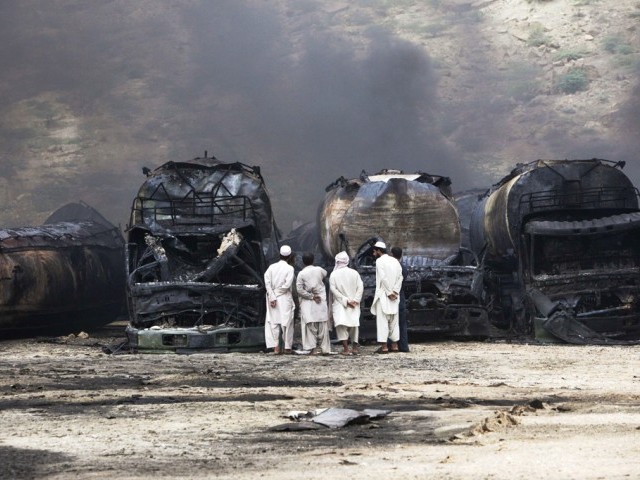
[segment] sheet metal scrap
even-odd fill
[[[131,322],[128,332],[134,347],[143,348],[148,344],[157,345],[155,330],[142,332],[150,327],[172,329],[164,333],[159,347],[173,349],[177,341],[184,348],[242,349],[256,346],[256,337],[263,344],[263,324],[265,305],[263,275],[266,268],[277,256],[279,234],[273,218],[270,201],[259,168],[237,163],[224,163],[206,156],[186,162],[168,162],[148,174],[133,203],[127,246],[127,289]],[[211,329],[221,330],[224,335],[211,335]],[[176,333],[175,328],[186,328],[184,333]],[[208,332],[194,331],[205,327]]]
[[[383,418],[390,414],[392,410],[370,409],[358,410],[332,407],[309,412],[290,412],[287,416],[292,419],[298,420],[298,423],[285,423],[271,428],[270,430],[275,431],[317,430],[319,425],[333,429],[342,428],[348,425],[369,423],[371,420],[375,420]]]
[[[331,428],[341,428],[347,425],[369,423],[370,420],[383,418],[390,414],[392,410],[385,410],[367,409],[360,411],[350,409],[336,408],[330,408],[311,418],[311,421]]]

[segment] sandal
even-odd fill
[[[347,351],[342,351],[338,353],[341,355],[347,356],[351,356],[353,354]]]
[[[388,349],[383,347],[380,347],[373,352],[376,354],[385,354],[389,353]]]

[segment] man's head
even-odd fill
[[[402,256],[403,251],[401,247],[400,247],[395,246],[391,248],[391,253],[393,257],[399,260],[403,257]]]
[[[282,245],[280,249],[280,257],[282,260],[286,260],[291,256],[292,252],[291,247],[287,245]]]
[[[314,256],[313,253],[309,252],[305,252],[302,257],[303,264],[306,266],[308,266],[312,265],[314,260]]]
[[[348,266],[350,259],[348,254],[344,251],[342,251],[335,256],[335,269],[343,268],[344,267]]]
[[[384,254],[386,253],[386,245],[385,243],[381,241],[377,241],[374,245],[373,247],[373,251],[372,252],[374,257],[378,258]]]

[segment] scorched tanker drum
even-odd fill
[[[364,175],[357,179],[347,180],[342,177],[327,189],[327,193],[319,211],[319,221],[321,248],[324,254],[331,258],[344,249],[353,258],[361,246],[374,236],[385,241],[389,247],[398,246],[403,248],[405,257],[416,257],[428,261],[440,261],[458,253],[460,245],[460,227],[456,208],[446,194],[450,183],[448,178],[419,173],[407,174],[393,170],[385,170],[375,175],[368,176]]]
[[[489,191],[473,212],[470,229],[471,246],[483,258],[485,287],[496,312],[501,312],[503,325],[525,334],[533,333],[541,337],[547,333],[571,343],[607,343],[640,339],[640,215],[637,190],[622,170],[624,163],[598,159],[582,160],[541,160],[517,167]]]
[[[458,213],[451,199],[450,182],[448,178],[421,173],[405,174],[398,170],[385,170],[369,177],[364,172],[358,179],[346,180],[343,176],[328,187],[324,202],[319,209],[319,225],[321,249],[329,261],[342,250],[346,250],[363,279],[364,291],[360,333],[365,339],[370,332],[375,333],[375,322],[369,312],[375,289],[375,266],[371,251],[372,239],[382,239],[389,248],[396,246],[403,248],[403,261],[409,273],[403,284],[407,302],[409,332],[435,333],[456,336],[486,336],[488,332],[488,319],[486,311],[472,287],[476,272],[475,267],[460,264],[461,260],[460,250],[461,234]]]
[[[82,203],[72,203],[61,208],[52,214],[42,226],[0,230],[0,330],[4,336],[70,332],[87,329],[111,322],[122,312],[125,303],[124,239],[120,231],[89,206]]]

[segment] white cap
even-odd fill
[[[378,241],[374,244],[374,248],[377,248],[386,250],[386,248],[387,248],[385,243],[381,241]]]
[[[286,257],[290,256],[292,252],[291,247],[287,245],[283,245],[280,249],[280,255]]]

